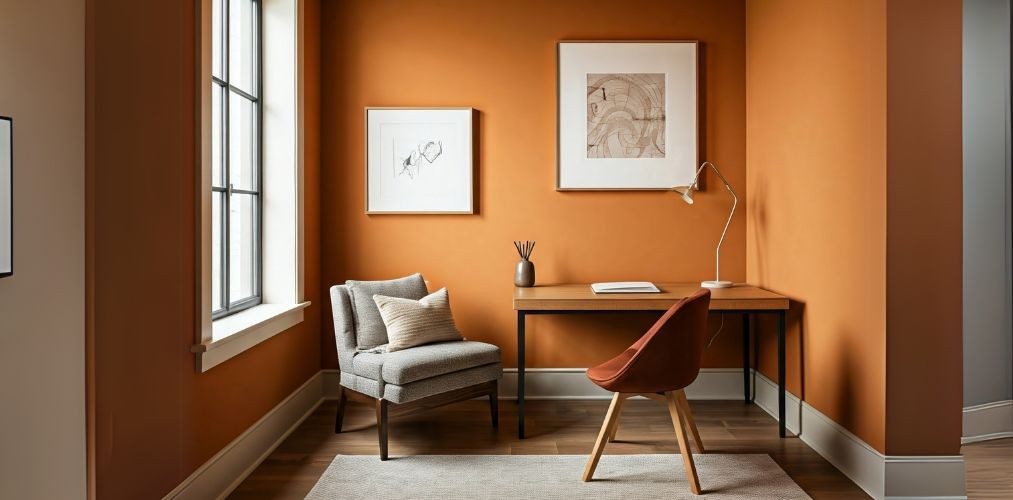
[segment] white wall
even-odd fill
[[[0,113],[14,119],[14,277],[0,279],[0,499],[73,499],[86,497],[85,365],[84,208],[85,113],[84,108],[84,0],[0,0]]]
[[[1010,314],[1010,241],[1011,235],[1010,196],[1010,20],[1009,0],[964,0],[964,183],[964,407],[1013,399],[1013,337]]]

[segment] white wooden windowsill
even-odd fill
[[[262,304],[212,322],[212,339],[193,346],[190,350],[197,354],[199,371],[203,373],[223,362],[284,331],[302,322],[304,318],[303,310],[310,305],[309,301],[295,304]]]

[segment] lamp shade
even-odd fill
[[[691,205],[694,203],[693,196],[693,192],[694,190],[692,186],[677,186],[672,189],[681,196],[684,202]]]

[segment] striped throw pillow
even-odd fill
[[[387,330],[388,341],[387,352],[392,352],[435,342],[463,340],[462,336],[456,327],[450,309],[448,292],[445,287],[419,300],[415,300],[381,295],[372,295]]]

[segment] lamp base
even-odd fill
[[[712,289],[717,288],[726,288],[733,287],[734,283],[730,281],[703,281],[700,285],[704,288]]]

